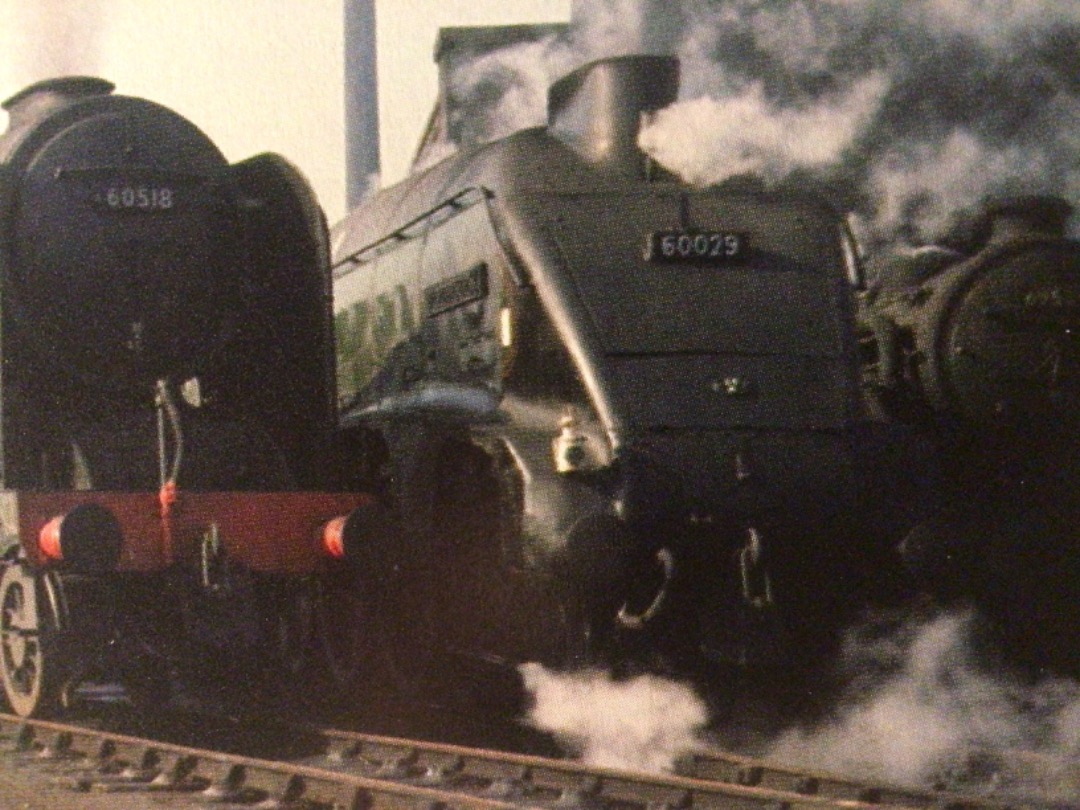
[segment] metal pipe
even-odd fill
[[[344,75],[346,143],[346,183],[347,205],[350,211],[378,189],[381,167],[380,156],[376,48],[376,21],[375,0],[346,0],[344,4]]]

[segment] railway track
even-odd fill
[[[346,731],[319,729],[328,746],[320,761],[344,765],[353,771],[453,785],[469,791],[497,791],[529,806],[547,806],[554,800],[559,807],[671,808],[754,807],[824,807],[997,808],[1027,806],[1080,806],[1030,797],[1002,798],[961,794],[944,790],[924,791],[867,782],[829,773],[809,771],[716,750],[701,751],[680,760],[675,775],[640,774],[586,766],[576,762],[385,737]]]
[[[0,742],[6,767],[35,771],[51,790],[63,792],[64,802],[41,806],[120,810],[130,807],[244,806],[288,810],[448,810],[452,808],[496,810],[709,810],[716,808],[779,810],[842,808],[943,808],[947,810],[1069,807],[1077,804],[1018,798],[1007,800],[942,792],[922,792],[861,783],[831,775],[802,772],[716,752],[702,753],[686,761],[678,775],[645,775],[584,766],[568,761],[320,728],[323,750],[300,761],[262,759],[195,748],[87,728],[0,715]]]
[[[979,777],[969,779],[979,785],[969,793],[956,787],[942,786],[935,790],[922,790],[878,784],[868,780],[853,779],[836,773],[798,768],[717,750],[710,750],[687,755],[676,764],[678,773],[700,779],[720,781],[797,791],[809,783],[821,794],[838,799],[850,798],[882,805],[900,804],[933,807],[992,806],[1047,806],[1080,807],[1080,762],[1067,767],[1058,759],[1024,752],[1005,754],[972,754],[978,762]],[[966,781],[959,777],[957,784]]]

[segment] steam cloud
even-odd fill
[[[640,142],[657,160],[695,184],[715,183],[749,171],[772,185],[792,183],[824,192],[842,207],[854,211],[860,236],[869,249],[900,239],[920,245],[943,236],[958,209],[975,208],[987,194],[1055,193],[1076,204],[1080,197],[1080,5],[1049,0],[685,0],[661,3],[651,0],[594,0],[575,3],[570,36],[489,53],[452,78],[455,95],[469,101],[470,136],[483,142],[544,121],[546,89],[551,82],[586,60],[629,53],[675,53],[682,64],[681,99],[647,123]]]
[[[641,675],[625,681],[615,681],[602,672],[556,673],[530,662],[518,667],[526,689],[533,697],[535,706],[529,717],[533,725],[552,734],[589,765],[647,772],[671,771],[678,756],[700,747],[698,735],[709,719],[705,703],[686,685],[651,675]]]
[[[1068,802],[1074,800],[1080,773],[1076,764],[1080,751],[1080,683],[1063,679],[1025,680],[996,668],[991,674],[980,661],[977,617],[965,611],[926,616],[902,616],[853,630],[842,661],[849,685],[830,716],[813,727],[790,727],[763,744],[757,736],[744,741],[744,753],[795,766],[846,775],[864,781],[923,789],[942,788],[1009,799]],[[726,729],[712,725],[706,705],[688,685],[648,674],[621,681],[599,671],[557,673],[532,663],[518,667],[525,687],[535,702],[528,722],[556,737],[568,752],[590,765],[651,772],[671,772],[680,756],[709,747],[711,737],[725,738]],[[730,739],[719,746],[731,750]]]
[[[519,129],[542,124],[546,116],[546,96],[550,76],[571,70],[574,65],[563,43],[554,37],[547,38],[493,51],[478,56],[461,67],[451,78],[451,93],[454,98],[451,127],[458,130],[458,138],[466,143],[480,143],[504,137]]]
[[[942,786],[955,789],[997,791],[1003,794],[1065,798],[1075,789],[1075,759],[1080,747],[1080,684],[1051,678],[1031,684],[998,671],[991,675],[979,666],[973,643],[975,618],[968,613],[952,613],[905,625],[875,639],[854,636],[846,659],[852,675],[850,690],[833,719],[814,730],[792,729],[776,740],[766,756],[778,761],[920,788]],[[1021,751],[1040,755],[1024,762]]]
[[[879,105],[888,87],[884,75],[874,74],[853,85],[845,95],[808,109],[775,108],[767,99],[763,85],[755,84],[747,93],[720,100],[704,96],[674,105],[653,115],[640,137],[641,147],[661,163],[691,183],[703,185],[746,174],[758,175],[770,186],[779,183],[797,169],[828,170],[869,123],[872,109]]]

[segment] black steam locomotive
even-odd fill
[[[314,617],[323,617],[321,637],[334,641],[334,552],[340,552],[340,524],[366,497],[325,493],[321,476],[334,407],[326,230],[321,211],[301,174],[281,158],[267,153],[231,166],[204,134],[174,112],[144,100],[114,95],[108,81],[79,77],[42,81],[5,102],[10,126],[0,139],[0,497],[3,550],[0,565],[0,672],[7,701],[24,716],[91,695],[146,696],[173,682],[177,674],[213,666],[251,673],[293,666],[304,656]]]
[[[991,199],[977,218],[959,223],[943,243],[879,257],[869,271],[874,280],[866,294],[862,314],[865,383],[875,406],[885,417],[909,423],[932,437],[943,466],[939,509],[903,541],[901,553],[918,586],[946,602],[973,602],[996,625],[1001,641],[1017,661],[1080,674],[1080,645],[1077,640],[1080,569],[1077,528],[1080,520],[1080,243],[1064,237],[1071,206],[1051,196]]]
[[[793,666],[829,644],[829,634],[894,565],[894,543],[916,520],[922,492],[935,482],[929,447],[916,431],[868,412],[860,385],[856,311],[862,271],[843,218],[818,198],[737,180],[715,188],[689,187],[651,161],[636,146],[642,115],[674,102],[679,84],[676,59],[634,56],[599,60],[569,75],[550,88],[548,125],[466,150],[386,191],[350,214],[332,233],[341,470],[350,488],[375,492],[383,506],[377,521],[347,525],[343,544],[382,628],[380,647],[397,648],[396,672],[405,679],[413,668],[475,672],[532,659],[561,667],[626,661],[692,675],[731,662]]]

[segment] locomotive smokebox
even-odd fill
[[[645,156],[637,144],[643,116],[667,106],[676,100],[679,84],[679,67],[676,57],[636,55],[610,58],[591,63],[571,73],[553,85],[549,91],[548,112],[550,132],[598,168],[637,178],[645,175]]]

